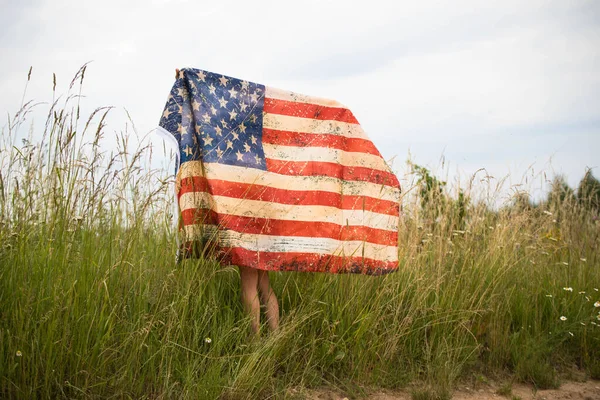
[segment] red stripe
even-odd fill
[[[259,218],[221,214],[211,210],[201,209],[188,209],[182,211],[183,225],[192,225],[209,221],[220,228],[242,233],[292,237],[310,237],[329,238],[342,241],[361,241],[388,246],[398,246],[398,233],[394,232],[362,226],[350,226],[325,222],[316,222]]]
[[[257,252],[237,247],[232,248],[221,248],[218,254],[222,262],[265,270],[284,271],[313,272],[348,273],[359,273],[373,275],[380,275],[395,271],[398,266],[398,262],[387,262],[359,257],[346,257],[308,253],[278,252]]]
[[[264,98],[264,104],[263,111],[267,113],[277,114],[297,117],[308,118],[319,120],[332,120],[350,123],[354,124],[358,124],[358,122],[350,110],[345,108],[333,107],[306,103],[302,103],[276,99],[270,98]]]
[[[314,205],[335,207],[346,210],[362,210],[395,216],[399,216],[399,203],[365,196],[355,196],[323,191],[312,191],[290,190],[281,189],[258,185],[225,181],[216,179],[208,180],[202,176],[183,178],[180,182],[179,196],[189,192],[206,192],[216,196],[220,196],[295,205]]]
[[[268,171],[285,175],[304,176],[327,176],[349,181],[364,181],[394,187],[399,187],[399,183],[397,177],[393,174],[389,172],[363,167],[350,167],[341,165],[336,163],[303,161],[301,162],[285,161],[270,159],[266,159],[266,165]]]
[[[315,134],[275,130],[263,128],[262,142],[279,145],[303,147],[320,147],[333,148],[350,152],[358,152],[372,154],[377,156],[381,156],[379,152],[372,142],[368,140],[356,138],[349,138],[341,135],[325,134]]]

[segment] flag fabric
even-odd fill
[[[363,130],[351,111],[336,101],[302,95],[197,69],[183,69],[179,73],[164,109],[159,128],[167,131],[178,141],[180,161],[176,177],[176,192],[180,213],[180,229],[186,254],[191,257],[195,250],[208,248],[222,263],[275,271],[304,271],[379,275],[398,269],[398,232],[400,205],[400,186],[397,178]]]

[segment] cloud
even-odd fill
[[[570,174],[581,176],[586,165],[599,165],[600,159],[589,150],[597,145],[600,132],[600,3],[593,1],[573,2],[523,1],[511,0],[499,2],[383,1],[375,0],[367,2],[331,1],[280,2],[274,1],[119,1],[89,2],[43,0],[13,3],[3,10],[0,49],[5,56],[0,67],[0,110],[14,110],[20,102],[29,65],[34,65],[34,78],[28,88],[30,96],[42,101],[51,99],[52,73],[58,74],[58,92],[64,91],[76,70],[85,62],[93,60],[86,75],[84,106],[112,105],[129,110],[141,133],[149,132],[156,124],[172,82],[175,67],[193,66],[303,93],[334,98],[349,106],[386,156],[404,158],[410,148],[419,159],[436,164],[442,154],[472,172],[481,166],[522,165],[521,160],[537,160],[544,165],[550,157]],[[111,121],[117,131],[126,117],[118,110]]]

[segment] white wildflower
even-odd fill
[[[596,301],[594,304],[594,307],[598,308],[599,306],[600,308],[600,301]]]
[[[545,295],[545,297],[551,298],[554,296],[552,294],[549,294]]]
[[[585,262],[588,260],[585,258],[580,258],[580,261]]]
[[[579,291],[578,294],[585,294],[585,291]]]
[[[561,316],[560,319],[562,321],[566,321],[567,319],[567,317],[565,316]]]
[[[574,337],[574,334],[571,332],[567,332],[573,337]]]
[[[546,210],[544,210],[543,213],[550,216],[553,215],[552,213]]]
[[[22,352],[19,350],[16,351],[16,356],[18,357],[22,357]]]
[[[571,287],[563,287],[563,290],[566,291],[573,292],[573,288]]]
[[[210,344],[212,341],[213,340],[209,337],[206,337],[204,340],[205,343]]]

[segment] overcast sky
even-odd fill
[[[414,162],[464,179],[482,167],[498,179],[510,173],[512,184],[545,170],[548,177],[558,172],[566,175],[571,186],[576,186],[587,166],[600,176],[600,1],[375,1],[222,1],[146,0],[142,1],[0,0],[0,55],[0,110],[3,115],[0,126],[6,123],[6,113],[18,110],[30,65],[34,71],[26,98],[41,101],[51,100],[52,72],[58,75],[58,91],[65,91],[75,71],[90,60],[84,88],[85,106],[116,105],[109,130],[121,131],[126,108],[142,134],[156,127],[174,78],[174,68],[194,67],[310,95],[336,99],[351,109],[387,160],[395,156],[393,167],[403,178],[409,151]]]

